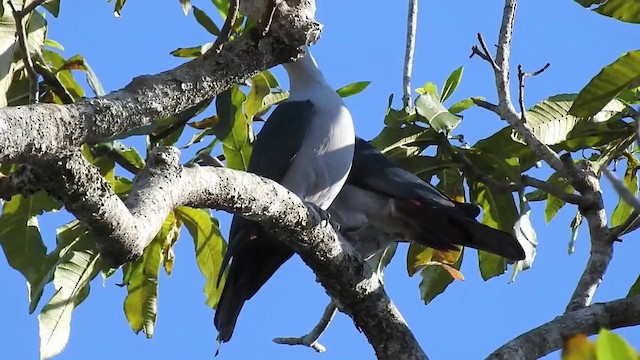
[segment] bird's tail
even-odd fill
[[[415,232],[412,240],[426,246],[442,250],[453,249],[452,244],[465,246],[493,253],[511,260],[522,260],[525,256],[524,250],[518,241],[509,233],[491,228],[475,220],[475,216],[479,214],[479,210],[475,205],[458,203],[450,207],[446,207],[436,204],[429,204],[412,200],[410,201],[396,201],[396,208],[406,216],[414,225]]]
[[[254,296],[257,292],[276,271],[282,265],[295,253],[282,242],[260,230],[256,237],[246,241],[241,242],[241,246],[233,257],[221,296],[215,311],[214,324],[219,333],[217,341],[226,342],[231,339],[239,314],[245,302]]]

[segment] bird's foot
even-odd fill
[[[318,206],[317,204],[309,202],[305,202],[305,206],[307,207],[308,211],[314,219],[313,226],[317,224],[323,227],[327,226],[330,221],[330,214],[325,210]]]

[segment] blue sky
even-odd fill
[[[569,224],[576,208],[565,207],[551,223],[545,226],[540,204],[533,204],[533,219],[540,242],[534,267],[519,276],[514,284],[508,284],[508,275],[483,282],[478,273],[476,252],[468,251],[462,270],[467,281],[453,283],[447,291],[426,307],[420,299],[418,287],[419,277],[407,278],[404,259],[407,247],[402,245],[385,277],[387,290],[431,359],[470,359],[484,357],[506,341],[561,314],[587,259],[589,250],[586,226],[582,226],[574,255],[568,256]],[[170,277],[162,275],[159,293],[159,313],[155,336],[151,341],[131,331],[121,308],[127,290],[116,286],[119,275],[102,284],[99,279],[92,284],[91,295],[74,313],[70,343],[59,359],[100,359],[177,358],[197,359],[212,358],[216,348],[213,311],[204,304],[203,280],[195,265],[192,242],[185,236],[176,246],[176,266]],[[64,56],[83,54],[109,92],[124,87],[135,75],[160,73],[183,62],[168,53],[178,47],[197,45],[211,40],[190,15],[182,15],[178,1],[165,1],[161,6],[138,0],[127,2],[121,19],[113,18],[112,5],[102,1],[62,2],[61,18],[50,20],[50,37],[65,45]],[[357,134],[369,139],[381,131],[388,95],[396,93],[396,107],[400,107],[407,2],[354,0],[347,2],[319,1],[317,18],[326,25],[321,41],[311,49],[330,84],[337,88],[354,81],[369,80],[373,83],[361,95],[346,99],[355,119]],[[513,43],[513,70],[519,63],[531,72],[550,62],[551,66],[544,74],[527,81],[526,102],[528,107],[553,94],[578,92],[599,69],[632,48],[640,28],[591,13],[569,0],[521,1]],[[321,341],[329,350],[323,355],[306,348],[272,344],[272,337],[300,335],[312,328],[329,300],[309,269],[297,257],[288,262],[243,309],[232,341],[222,347],[219,359],[277,358],[282,359],[373,359],[373,353],[364,336],[356,331],[349,317],[339,314]],[[421,2],[413,83],[414,89],[431,80],[441,85],[451,71],[464,64],[465,74],[453,102],[470,96],[483,96],[492,101],[496,97],[492,74],[487,64],[477,58],[469,59],[471,45],[476,45],[476,32],[483,32],[490,48],[494,45],[504,2],[496,1],[470,6],[468,1],[453,0],[444,2]],[[37,314],[29,315],[24,279],[0,257],[0,283],[4,294],[0,335],[0,359],[34,359],[38,356]],[[639,234],[633,233],[616,246],[614,260],[595,301],[606,301],[624,297],[638,275]],[[492,114],[478,108],[468,111],[459,130],[471,144],[505,125]],[[42,233],[50,248],[54,242],[54,228],[69,220],[66,214],[41,218]],[[640,349],[640,328],[617,331]],[[618,201],[605,181],[606,201],[609,214]],[[212,15],[217,13],[209,0],[194,0],[194,4]],[[229,216],[219,212],[224,235],[228,232]],[[277,72],[282,84],[288,84],[281,71]]]

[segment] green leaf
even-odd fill
[[[63,51],[64,51],[64,49],[63,45],[52,39],[48,38],[44,40],[44,45],[47,46],[58,49],[58,50]]]
[[[382,251],[379,251],[373,256],[366,260],[369,264],[373,264],[372,268],[374,268],[381,280],[384,275],[384,270],[391,261],[395,254],[397,249],[397,242],[394,242]]]
[[[232,124],[229,133],[218,136],[222,141],[227,168],[245,170],[247,169],[252,149],[252,145],[249,140],[252,133],[251,126],[251,119],[248,119],[242,111],[242,105],[246,98],[244,94],[237,85],[230,89],[219,94],[216,98],[216,105],[217,113],[222,123]]]
[[[287,99],[289,96],[289,92],[285,91],[279,91],[277,92],[272,92],[268,94],[264,97],[262,101],[262,105],[256,115],[260,116],[267,112],[271,107],[280,103]]]
[[[449,132],[458,126],[462,119],[461,117],[451,114],[442,104],[437,98],[429,93],[421,94],[416,100],[415,103],[417,113],[421,116],[424,117],[431,127],[438,132]]]
[[[88,85],[89,85],[95,95],[100,96],[105,95],[105,92],[102,86],[95,73],[86,61],[83,56],[79,55],[75,55],[67,60],[64,65],[61,66],[59,70],[79,70],[85,72]]]
[[[558,198],[548,193],[547,197],[547,201],[545,209],[545,222],[548,223],[553,219],[558,212],[566,203],[565,201]],[[574,193],[574,188],[567,179],[561,176],[554,172],[547,181],[550,184],[562,190],[566,193]]]
[[[336,91],[338,95],[344,98],[347,97],[355,95],[365,90],[371,83],[371,81],[361,81],[359,82],[355,82],[348,85],[342,87],[337,90]]]
[[[200,209],[195,209],[183,206],[175,210],[176,218],[184,224],[191,235],[193,239],[196,253],[196,261],[201,272],[205,278],[204,292],[207,298],[206,303],[209,307],[216,308],[223,287],[224,279],[218,288],[217,284],[218,279],[224,253],[226,249],[226,244],[220,232],[218,221],[210,215],[208,210]]]
[[[409,276],[413,276],[417,272],[424,268],[427,264],[431,262],[432,260],[434,249],[432,248],[423,246],[417,243],[410,243],[407,253],[407,258],[406,262],[407,268],[407,272]]]
[[[193,13],[196,20],[206,30],[213,35],[218,36],[220,35],[220,30],[209,16],[203,11],[197,7],[193,6]]]
[[[87,235],[83,235],[80,240],[74,243],[60,260],[56,267],[54,278],[55,293],[50,300],[42,309],[38,317],[40,340],[40,355],[41,359],[49,358],[58,354],[63,350],[69,339],[72,311],[89,295],[89,283],[103,268],[95,242]]]
[[[422,156],[414,156],[396,159],[396,162],[404,169],[419,176],[426,181],[429,182],[432,177],[437,173],[443,170],[458,167],[458,165],[449,160],[442,160],[444,159],[433,157],[420,155]]]
[[[568,247],[568,255],[572,255],[575,250],[575,243],[577,239],[578,235],[579,228],[582,223],[583,218],[581,212],[577,211],[576,215],[573,219],[570,224],[571,234],[571,236]]]
[[[475,104],[471,98],[469,98],[460,101],[452,105],[448,110],[451,114],[458,114],[463,111],[475,106]]]
[[[604,67],[580,92],[570,110],[570,114],[580,117],[588,117],[596,114],[621,92],[626,89],[637,87],[640,80],[640,67],[637,66],[640,61],[640,50],[635,50],[625,54],[612,63]]]
[[[224,21],[226,19],[228,11],[230,6],[229,4],[229,0],[211,0],[218,10],[220,15]]]
[[[271,93],[271,89],[268,77],[264,73],[260,73],[251,78],[251,87],[248,95],[244,104],[244,109],[247,119],[253,119],[263,106],[263,101],[266,96]]]
[[[630,193],[637,197],[638,195],[638,180],[637,173],[640,163],[632,157],[633,160],[628,160],[627,168],[624,175],[623,182]],[[622,225],[634,211],[633,207],[620,197],[619,201],[614,210],[611,216],[611,226],[614,227]]]
[[[62,204],[40,191],[26,198],[20,195],[13,196],[11,200],[4,202],[0,219],[0,242],[5,256],[10,266],[21,273],[26,278],[30,304],[37,303],[42,294],[42,288],[38,286],[46,276],[48,269],[46,269],[46,249],[40,233],[37,216],[43,213],[59,209]]]
[[[519,217],[512,194],[499,193],[479,182],[470,182],[469,184],[471,202],[479,205],[483,208],[483,214],[482,223],[495,229],[510,232]],[[473,159],[469,159],[484,173],[489,174],[499,181],[504,181],[513,176],[513,173],[517,168],[514,161],[508,162],[497,162],[485,153],[484,156],[477,156]],[[500,256],[479,250],[479,263],[481,275],[485,281],[495,276],[502,274],[506,271],[506,260]],[[487,171],[484,169],[490,169],[497,164],[493,171]]]
[[[461,66],[452,72],[447,79],[441,93],[440,98],[440,102],[444,102],[454,93],[458,86],[461,80],[463,73],[464,66]]]
[[[563,94],[550,97],[535,105],[530,109],[526,113],[527,124],[529,128],[540,141],[548,145],[553,145],[558,144],[566,140],[571,131],[575,128],[578,123],[585,122],[599,123],[608,121],[625,109],[626,105],[620,101],[615,99],[606,104],[601,110],[594,114],[586,117],[580,118],[569,114],[569,110],[577,96],[574,94]],[[523,139],[514,131],[513,135],[514,140],[525,143]]]
[[[433,129],[427,128],[413,124],[409,124],[402,128],[392,127],[385,127],[380,134],[370,141],[371,144],[389,157],[389,153],[396,149],[403,147],[415,145],[419,148],[418,153],[420,152],[428,145],[437,143],[436,136],[438,136]]]
[[[160,267],[163,262],[163,246],[168,234],[163,232],[168,230],[164,226],[158,234],[144,251],[143,256],[127,266],[129,269],[129,275],[126,281],[127,289],[128,293],[124,302],[124,309],[125,315],[132,329],[136,334],[143,330],[147,338],[153,338],[157,316],[158,282]]]
[[[635,23],[640,23],[640,5],[637,1],[629,0],[576,0],[576,2],[586,8],[596,12],[602,15],[626,22]]]
[[[48,0],[41,5],[55,17],[57,18],[59,14],[60,8],[60,0]]]
[[[416,89],[416,92],[421,95],[426,94],[431,94],[432,96],[437,98],[438,96],[437,86],[433,83],[432,82],[428,82],[421,88]]]
[[[12,82],[16,63],[14,63],[14,52],[18,49],[16,41],[16,29],[15,20],[11,11],[5,11],[0,19],[0,108],[6,107],[8,103],[6,95]],[[20,1],[17,1],[13,3],[16,8],[20,8],[24,2]]]
[[[449,271],[447,271],[443,266],[431,265],[424,268],[421,273],[422,279],[419,285],[421,296],[425,304],[429,304],[435,297],[444,292],[445,289],[452,283],[454,279]],[[450,267],[459,270],[463,260],[464,249],[461,249],[459,259]]]
[[[183,48],[179,48],[170,52],[170,54],[177,57],[186,58],[195,58],[200,56],[205,53],[213,46],[213,42],[209,42],[202,45],[191,47]]]
[[[628,297],[640,294],[640,275],[636,280],[635,282],[629,290],[627,297]]]
[[[638,360],[638,355],[634,349],[620,336],[603,328],[599,331],[598,337],[595,343],[596,351],[596,356],[598,360]]]

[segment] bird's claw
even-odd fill
[[[309,212],[315,220],[313,224],[318,224],[323,227],[327,226],[330,222],[330,214],[325,210],[318,206],[317,204],[309,202],[305,202],[305,206],[307,207]]]

